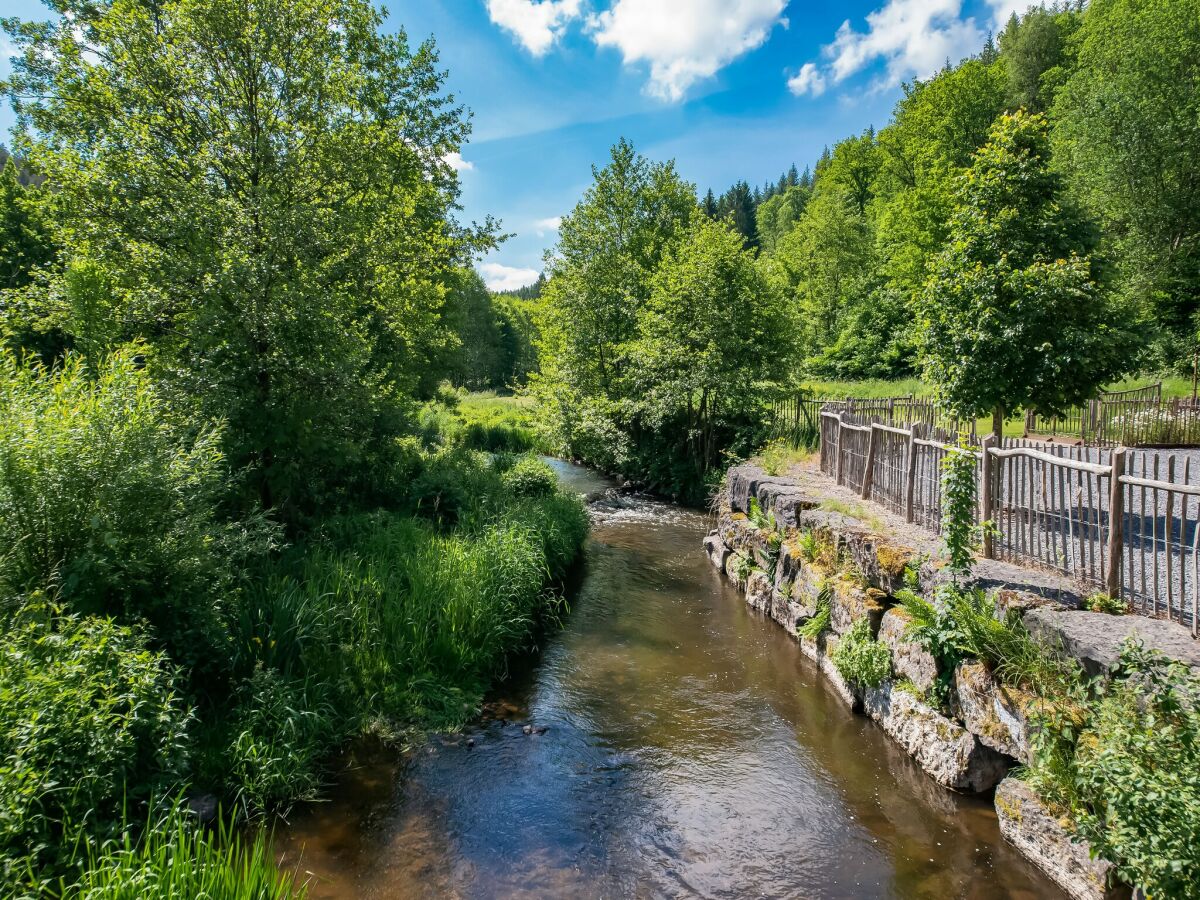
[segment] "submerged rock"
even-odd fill
[[[1072,840],[1073,835],[1067,824],[1053,815],[1026,783],[1011,777],[1004,780],[996,790],[995,805],[1001,833],[1023,855],[1040,868],[1074,900],[1117,900],[1130,897],[1131,890],[1117,882],[1112,864],[1106,861],[1090,858],[1089,847],[1086,842]]]
[[[942,715],[907,690],[895,688],[891,682],[886,682],[878,688],[868,688],[863,693],[863,710],[916,760],[929,775],[944,786],[960,791],[980,793],[990,790],[1005,777],[1010,767],[1007,759],[979,742],[975,736],[956,722]]]

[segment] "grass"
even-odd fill
[[[849,503],[834,499],[827,499],[820,504],[819,509],[839,514],[862,521],[875,531],[881,531],[883,527],[882,520],[861,503]]]
[[[535,451],[549,454],[551,449],[535,427],[536,402],[528,397],[499,395],[493,391],[467,394],[459,399],[455,409],[462,422],[465,445],[472,449],[517,452]]]
[[[281,900],[306,897],[306,885],[297,882],[296,875],[278,870],[265,832],[258,828],[245,837],[232,826],[222,823],[212,830],[197,827],[177,805],[160,821],[138,830],[138,838],[127,831],[122,840],[98,847],[89,843],[81,854],[87,865],[77,881],[45,893],[67,900],[139,900],[143,898],[211,898],[215,900]]]

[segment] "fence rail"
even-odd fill
[[[902,426],[893,423],[851,421],[846,412],[820,412],[821,470],[839,483],[934,532],[941,532],[941,468],[947,454],[968,452],[976,459],[976,521],[992,523],[996,532],[984,541],[983,556],[1054,570],[1078,581],[1084,588],[1122,598],[1137,612],[1179,620],[1200,634],[1197,597],[1200,586],[1200,484],[1192,483],[1192,458],[1116,448],[1065,447],[1022,440],[995,441],[990,437],[962,448],[953,444],[946,432],[918,422]]]

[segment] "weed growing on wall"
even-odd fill
[[[876,688],[891,676],[891,655],[887,646],[876,640],[871,631],[869,621],[865,618],[857,621],[848,633],[841,638],[832,656],[833,661],[840,674],[849,682],[863,687]]]

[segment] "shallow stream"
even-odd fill
[[[436,739],[407,755],[359,748],[327,801],[300,811],[275,839],[287,862],[313,874],[311,896],[322,898],[551,897],[1057,898],[1062,895],[1002,840],[989,801],[954,795],[934,783],[870,721],[850,713],[782,628],[754,613],[709,565],[701,547],[709,517],[659,502],[626,498],[595,504],[596,518],[564,628],[547,635],[541,652],[492,697],[481,720],[460,734]],[[610,483],[579,467],[556,463],[563,480],[583,493],[602,491]]]

